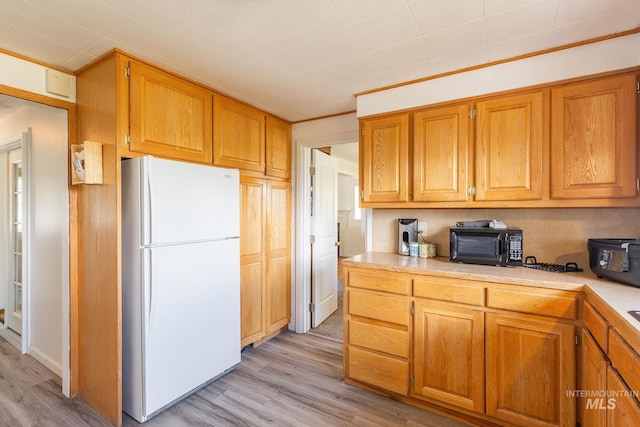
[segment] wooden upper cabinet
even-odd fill
[[[556,199],[585,199],[600,198],[609,199],[637,197],[636,182],[638,177],[637,126],[637,111],[636,74],[629,74],[570,84],[554,88],[551,93],[552,107],[551,198]]]
[[[273,177],[277,177],[287,179],[291,178],[291,154],[292,150],[291,137],[291,125],[284,121],[268,115],[266,117],[266,174]]]
[[[213,116],[214,128],[213,151],[213,164],[220,166],[231,167],[265,173],[265,114],[249,106],[221,96],[215,96],[214,101],[214,112]]]
[[[467,114],[471,108],[469,103],[437,107],[433,107],[413,114],[413,190],[412,197],[414,201],[464,201],[468,200],[470,140],[470,121]]]
[[[503,96],[476,103],[476,112],[475,201],[501,201],[540,200],[543,194],[543,153],[548,142],[548,106],[548,92],[538,91]]]
[[[403,202],[408,201],[408,158],[409,136],[409,113],[379,118],[361,120],[361,128],[362,132],[360,142],[361,174],[362,202]]]
[[[212,160],[212,93],[201,87],[153,67],[131,60],[129,64],[130,75],[129,94],[129,119],[130,135],[129,150],[136,153],[149,154],[177,159],[210,164]]]

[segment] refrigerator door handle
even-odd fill
[[[147,162],[147,184],[149,205],[148,215],[147,215],[149,231],[149,239],[148,244],[152,244],[156,243],[155,239],[156,235],[156,224],[157,222],[155,216],[156,215],[155,198],[154,194],[155,190],[155,181],[153,167],[153,160],[151,157]]]
[[[154,277],[158,277],[156,273],[157,273],[156,263],[153,262],[153,249],[144,249],[145,259],[145,265],[146,273],[144,276],[147,282],[143,286],[148,289],[149,303],[149,310],[147,318],[147,325],[148,331],[153,331],[156,310],[157,302],[157,290],[154,284]]]

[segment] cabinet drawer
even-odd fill
[[[430,277],[426,279],[414,280],[413,296],[460,303],[472,305],[484,305],[484,286],[470,281],[436,277]]]
[[[407,326],[409,322],[409,303],[408,298],[350,289],[348,292],[348,313],[355,316],[360,316],[368,318],[397,324]]]
[[[399,357],[408,358],[409,354],[409,334],[407,330],[390,328],[384,326],[367,323],[351,320],[349,323],[348,335],[349,333],[349,344],[382,352]]]
[[[637,367],[640,366],[640,357],[623,339],[616,331],[610,329],[609,334],[609,348],[608,355],[614,368],[620,373],[624,380],[631,389],[637,393],[640,392],[640,372]]]
[[[527,313],[571,319],[576,319],[577,313],[577,301],[575,292],[550,289],[529,288],[513,289],[489,288],[487,291],[487,307]]]
[[[385,292],[408,295],[411,287],[411,279],[407,278],[380,274],[381,273],[370,274],[362,272],[352,271],[348,271],[348,286]]]
[[[408,380],[409,374],[408,361],[399,359],[370,352],[356,348],[348,347],[348,377],[400,394],[405,395],[408,393]]]
[[[604,319],[595,309],[592,305],[585,301],[583,304],[583,320],[586,327],[604,352],[606,353],[608,349],[607,345],[608,325]]]

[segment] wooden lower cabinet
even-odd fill
[[[575,426],[575,398],[566,394],[567,390],[575,390],[575,355],[574,326],[551,320],[544,320],[523,315],[486,313],[486,415],[517,425],[538,426]]]
[[[575,328],[577,314],[574,308],[576,292],[519,286],[507,285],[457,278],[435,277],[348,267],[345,271],[345,379],[349,382],[387,392],[404,401],[451,413],[474,424],[533,426],[576,426],[576,398],[567,391],[576,391]],[[526,294],[535,304],[528,309],[545,312],[545,316],[523,313],[519,299]]]
[[[609,363],[596,342],[589,332],[585,328],[582,332],[581,373],[581,384],[580,389],[592,394],[601,393],[607,389],[607,372]],[[579,406],[581,414],[581,427],[602,427],[606,425],[607,405],[606,398],[592,397],[584,396],[579,399]]]
[[[607,385],[607,395],[606,399],[607,417],[607,427],[636,427],[640,422],[640,407],[627,386],[613,368],[609,366],[606,371]]]
[[[453,307],[429,301],[417,300],[415,304],[414,333],[413,337],[414,349],[414,372],[415,378],[413,390],[415,394],[450,404],[480,413],[484,412],[484,314],[482,310]]]
[[[275,181],[241,175],[241,232],[240,236],[241,268],[241,346],[245,346],[259,341],[286,326],[290,322],[291,309],[290,288],[291,284],[290,273],[290,183]]]

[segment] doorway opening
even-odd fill
[[[29,177],[28,171],[31,134],[32,130],[28,129],[21,133],[0,143],[0,232],[2,244],[0,251],[0,335],[19,349],[22,353],[26,353],[28,340],[26,322],[28,318],[26,311],[27,290],[30,277],[28,266],[29,256],[28,229],[24,225],[28,223]]]

